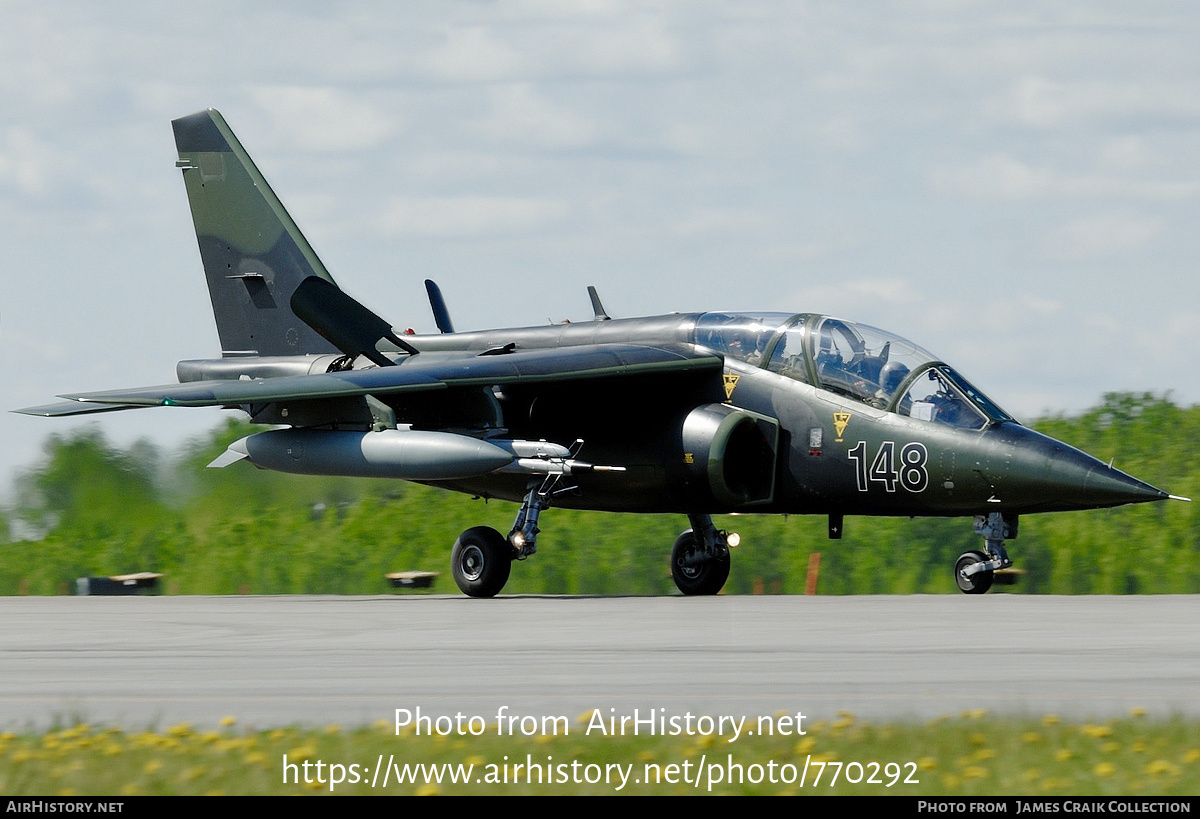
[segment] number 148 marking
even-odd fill
[[[928,483],[927,465],[928,455],[926,447],[917,441],[907,444],[901,449],[899,470],[896,463],[896,444],[892,441],[883,441],[875,457],[868,468],[867,443],[861,440],[847,454],[855,464],[857,490],[861,492],[869,491],[871,483],[882,483],[888,493],[896,492],[897,481],[906,490],[914,493],[923,491]]]

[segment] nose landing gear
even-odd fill
[[[996,512],[977,516],[974,522],[975,533],[985,538],[985,552],[971,551],[959,555],[954,569],[956,585],[965,594],[984,594],[991,588],[994,582],[1012,584],[1016,578],[1015,574],[1005,571],[1014,564],[1004,548],[1003,540],[1016,538],[1018,530],[1018,516]]]

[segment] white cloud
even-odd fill
[[[376,221],[378,227],[384,234],[430,237],[463,237],[532,231],[560,221],[572,211],[567,202],[544,199],[492,196],[446,196],[442,197],[397,197],[390,200],[383,208]]]
[[[555,39],[548,50],[548,65],[575,65],[579,71],[599,76],[661,74],[677,71],[684,63],[684,53],[676,39],[659,20],[636,14],[634,16],[615,20],[607,28],[607,36],[598,36],[585,21],[573,30],[563,32],[561,39]]]
[[[788,303],[798,305],[801,310],[833,314],[852,320],[864,320],[870,323],[880,323],[874,316],[884,316],[898,312],[912,314],[912,305],[918,305],[924,298],[920,288],[908,279],[895,277],[873,277],[836,280],[823,279],[798,290],[788,297]],[[895,330],[893,321],[890,326],[883,323],[883,329]],[[922,343],[920,339],[909,339],[918,344]]]
[[[356,151],[381,146],[401,132],[398,116],[358,97],[353,90],[327,87],[281,86],[254,86],[247,89],[253,101],[273,118],[272,129],[276,143],[285,147],[322,152]]]
[[[417,62],[431,75],[455,82],[490,81],[527,75],[531,68],[529,57],[508,43],[498,39],[494,27],[482,25],[450,26],[445,32],[445,40],[431,49],[424,59]]]
[[[1193,80],[1183,81],[1172,78],[1149,77],[1144,81],[1091,80],[1059,81],[1040,76],[1025,76],[986,103],[985,107],[994,118],[1038,129],[1058,129],[1121,120],[1154,118],[1200,120],[1200,85]]]
[[[672,15],[642,4],[576,3],[516,3],[494,6],[468,6],[455,9],[449,22],[429,25],[406,63],[420,76],[452,83],[475,83],[532,81],[549,78],[639,76],[675,71],[682,62],[682,50],[669,25]]]
[[[444,150],[436,146],[403,159],[402,165],[406,173],[426,184],[432,183],[448,187],[459,187],[465,182],[477,182],[494,178],[519,176],[532,171],[531,163],[520,158],[485,150],[464,151]]]
[[[1104,141],[1097,151],[1097,158],[1104,164],[1117,171],[1136,172],[1148,168],[1152,168],[1162,164],[1162,156],[1153,149],[1146,137],[1139,135],[1119,135]]]
[[[1186,309],[1164,310],[1159,321],[1149,324],[1141,324],[1130,328],[1122,325],[1121,330],[1131,330],[1131,350],[1140,360],[1154,362],[1155,367],[1168,371],[1194,369],[1196,362],[1196,329],[1200,324],[1200,310]],[[1154,295],[1154,287],[1149,286],[1150,296]]]
[[[713,208],[695,208],[684,212],[670,222],[668,229],[673,233],[684,237],[705,236],[716,234],[753,237],[771,230],[775,221],[773,214],[758,211],[729,208],[711,207]]]
[[[553,149],[581,147],[595,141],[599,128],[591,117],[552,102],[528,82],[496,86],[489,91],[491,109],[487,117],[475,126],[481,136],[519,144],[523,147],[536,147]]]
[[[40,198],[46,194],[57,164],[54,150],[49,144],[25,128],[17,126],[6,129],[0,137],[0,190],[11,186],[22,198]]]
[[[1162,220],[1144,216],[1128,211],[1117,211],[1074,219],[1053,231],[1043,242],[1043,250],[1046,256],[1053,259],[1070,260],[1086,260],[1133,254],[1145,246],[1162,232],[1164,226]]]
[[[934,187],[944,192],[980,199],[1017,200],[1039,197],[1047,188],[1047,175],[1004,153],[993,153],[970,165],[932,169],[931,177]]]
[[[1013,201],[1048,199],[1093,199],[1097,197],[1159,201],[1172,201],[1194,196],[1200,192],[1200,182],[1176,179],[1156,179],[1118,173],[1123,170],[1137,170],[1146,163],[1144,149],[1129,142],[1117,141],[1104,146],[1102,158],[1118,160],[1110,168],[1072,174],[1022,161],[1004,152],[992,153],[971,164],[934,168],[929,175],[933,186],[944,193],[985,201]]]

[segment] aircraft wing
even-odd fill
[[[396,366],[321,374],[250,380],[212,380],[112,391],[65,395],[70,401],[104,405],[111,409],[153,406],[220,406],[430,391],[456,386],[558,383],[656,373],[691,371],[719,371],[723,364],[722,357],[683,345],[646,346],[618,343],[507,352],[500,351],[468,357],[440,358],[428,354],[406,357]],[[70,406],[70,404],[20,410],[29,414],[34,410]],[[60,409],[53,414],[68,414]]]
[[[144,408],[144,405],[100,404],[86,404],[78,401],[70,400],[66,401],[12,410],[16,413],[44,417],[60,417],[134,409]]]

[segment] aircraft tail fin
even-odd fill
[[[296,290],[308,277],[317,277],[336,287],[333,279],[218,111],[209,109],[172,121],[175,139],[188,196],[222,349],[225,356],[254,355],[287,355],[337,352],[336,347],[294,314],[290,302]]]

